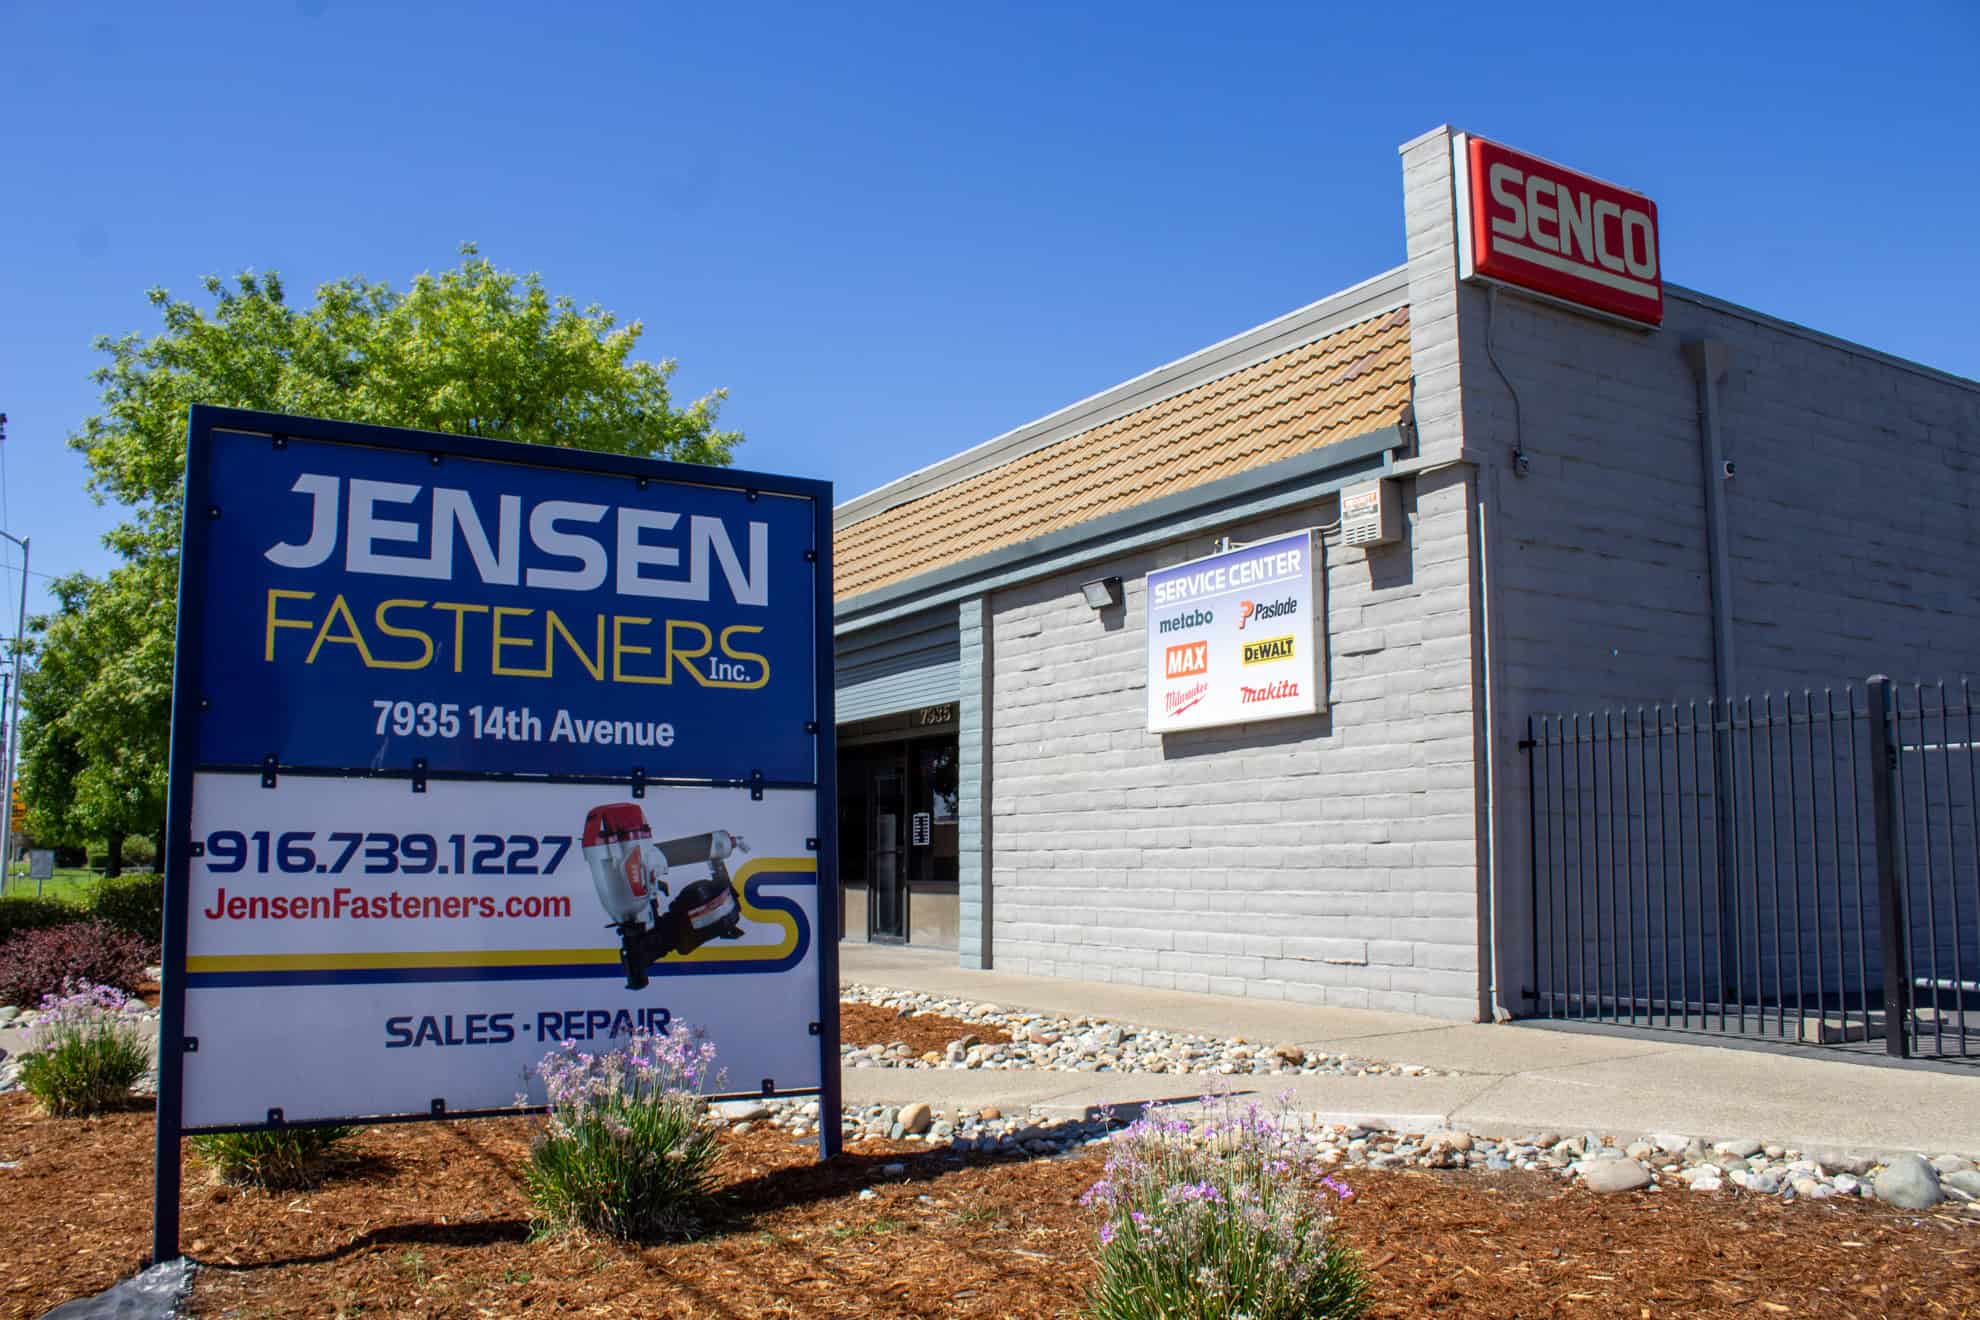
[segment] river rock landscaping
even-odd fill
[[[601,1316],[1052,1317],[1073,1315],[1093,1272],[1096,1216],[1076,1203],[1101,1172],[1100,1152],[1074,1145],[1058,1159],[1028,1159],[861,1137],[830,1166],[763,1116],[730,1120],[719,1169],[728,1212],[701,1241],[626,1246],[586,1236],[531,1242],[522,1175],[536,1123],[517,1118],[380,1127],[360,1131],[343,1168],[306,1193],[262,1194],[222,1185],[191,1164],[185,1194],[185,1247],[200,1264],[186,1312],[195,1316],[415,1314],[440,1318],[566,1312]],[[1577,1180],[1486,1168],[1371,1167],[1343,1157],[1354,1198],[1339,1208],[1339,1229],[1373,1277],[1372,1317],[1713,1316],[1795,1315],[1857,1317],[1972,1313],[1980,1304],[1980,1237],[1965,1228],[1963,1211],[1903,1212],[1859,1197],[1785,1200],[1776,1195],[1595,1194]],[[39,1117],[23,1096],[0,1097],[0,1232],[0,1317],[29,1317],[136,1272],[148,1244],[151,1123],[142,1110],[65,1123]]]
[[[853,1017],[863,1008],[892,1012],[914,1039],[874,1040],[874,1030],[842,1031],[841,1064],[850,1068],[1033,1070],[1236,1077],[1316,1074],[1434,1076],[1440,1072],[1423,1066],[1305,1050],[1294,1044],[1259,1042],[1240,1037],[1226,1039],[1122,1024],[1089,1017],[1065,1017],[1002,1008],[998,1005],[872,986],[850,985],[842,988],[842,1011]],[[932,1018],[941,1022],[939,1044],[916,1019]]]

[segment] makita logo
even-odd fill
[[[1242,704],[1249,704],[1293,698],[1299,696],[1299,686],[1296,680],[1283,680],[1256,687],[1245,685],[1239,687],[1240,700]]]
[[[1206,674],[1208,670],[1208,642],[1193,642],[1167,648],[1165,654],[1165,677],[1171,679]]]
[[[1208,691],[1208,681],[1201,681],[1185,689],[1168,691],[1164,694],[1165,712],[1172,716],[1189,709],[1200,702]]]
[[[1298,601],[1292,597],[1275,601],[1255,602],[1248,600],[1241,602],[1238,629],[1242,632],[1248,623],[1296,614],[1298,610]]]
[[[1169,633],[1207,626],[1214,621],[1214,612],[1209,610],[1192,610],[1172,618],[1159,620],[1157,624],[1160,633]]]

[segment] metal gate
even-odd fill
[[[1865,686],[1532,717],[1522,747],[1528,756],[1534,1016],[1869,1048],[1878,1040],[1890,1055],[1980,1058],[1980,768],[1974,704],[1967,683],[1901,686],[1875,676]]]

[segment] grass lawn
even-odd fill
[[[32,896],[39,892],[42,897],[81,903],[87,897],[90,888],[100,878],[98,872],[85,867],[57,868],[51,879],[38,882],[29,878],[26,863],[13,867],[4,890],[7,896],[27,895]]]

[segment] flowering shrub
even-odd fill
[[[295,1190],[313,1186],[336,1161],[357,1129],[343,1126],[204,1134],[191,1139],[197,1155],[225,1181],[273,1190]]]
[[[1256,1320],[1360,1316],[1367,1284],[1350,1249],[1330,1232],[1329,1202],[1353,1194],[1303,1150],[1287,1109],[1272,1113],[1224,1099],[1209,1103],[1207,1116],[1196,1122],[1156,1109],[1114,1138],[1103,1178],[1085,1193],[1081,1203],[1102,1208],[1099,1275],[1088,1299],[1088,1312],[1098,1320],[1209,1320],[1240,1316]]]
[[[666,1036],[637,1031],[623,1048],[598,1056],[578,1051],[572,1041],[547,1055],[534,1070],[545,1086],[549,1111],[545,1129],[534,1144],[527,1179],[539,1233],[584,1228],[620,1238],[688,1237],[699,1227],[713,1200],[713,1166],[719,1152],[716,1126],[708,1117],[702,1091],[721,1076],[713,1071],[714,1049],[701,1032],[676,1023]]]
[[[19,1081],[53,1117],[71,1117],[95,1114],[126,1097],[150,1067],[141,1025],[125,1012],[126,996],[117,988],[81,982],[64,987],[64,994],[43,996],[20,1063]]]
[[[135,989],[142,977],[149,950],[145,942],[96,919],[18,932],[0,946],[0,1004],[30,1005],[49,995],[63,995],[71,982]]]

